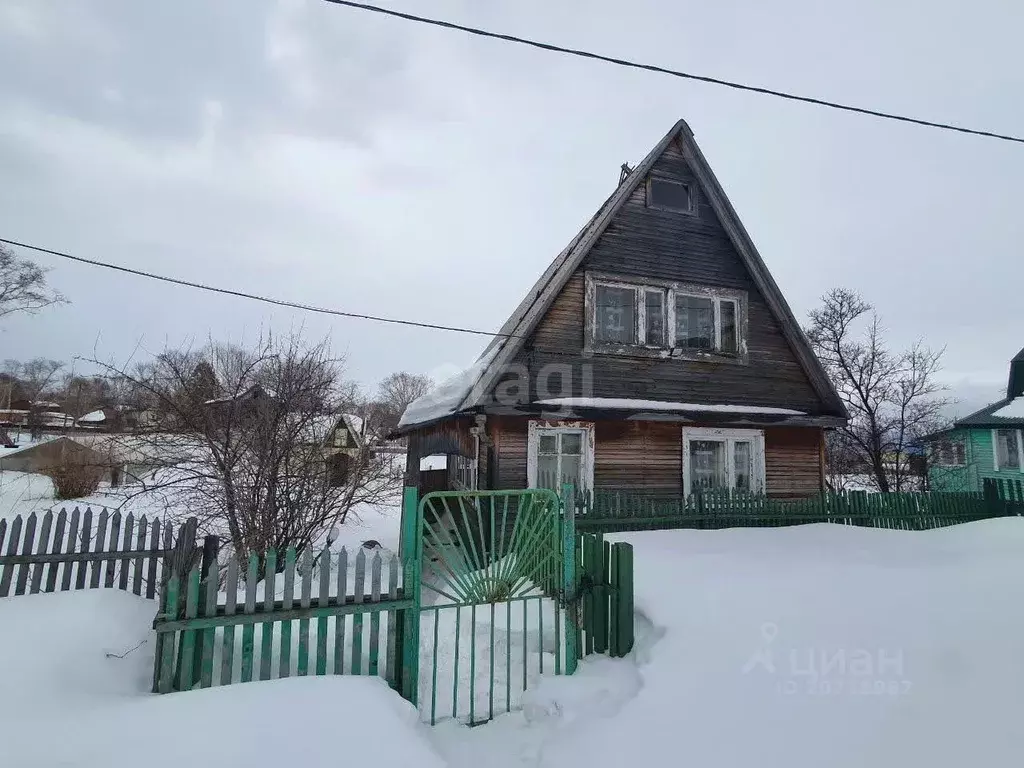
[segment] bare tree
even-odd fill
[[[158,406],[156,419],[130,438],[138,461],[159,468],[140,491],[161,496],[169,513],[197,517],[204,531],[226,536],[239,556],[296,546],[299,550],[315,544],[336,526],[341,525],[358,505],[392,503],[401,492],[388,463],[366,447],[350,458],[344,482],[339,482],[329,466],[327,448],[340,415],[337,406],[339,392],[344,393],[340,362],[331,357],[326,342],[308,346],[295,336],[282,339],[265,339],[248,349],[214,343],[198,351],[170,351],[159,356],[153,366],[124,374]]]
[[[62,295],[48,288],[46,281],[46,271],[30,260],[17,258],[9,248],[0,243],[0,318],[16,312],[25,312],[32,313],[52,304],[67,302]]]
[[[45,413],[48,407],[41,402],[44,397],[56,396],[57,388],[54,383],[58,381],[58,375],[65,366],[64,362],[43,358],[38,358],[25,362],[10,360],[5,361],[4,366],[9,382],[5,392],[9,404],[17,382],[18,390],[28,402],[27,424],[33,439],[39,438],[45,425]]]
[[[821,307],[812,311],[807,334],[817,355],[825,367],[850,414],[849,422],[834,439],[849,460],[864,468],[880,492],[909,490],[918,478],[910,469],[908,451],[921,437],[943,426],[942,412],[950,401],[940,396],[945,388],[935,380],[943,350],[933,351],[918,341],[903,352],[893,353],[884,340],[885,331],[876,312],[857,292],[835,288],[823,297]]]
[[[432,389],[435,383],[425,375],[414,374],[403,371],[391,374],[380,382],[377,399],[374,405],[374,414],[375,426],[382,434],[386,434],[396,428],[402,415],[409,404]]]

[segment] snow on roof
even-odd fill
[[[785,408],[728,404],[682,403],[636,399],[594,397],[590,398],[577,397],[557,398],[536,401],[536,405],[589,408],[603,408],[629,410],[710,412],[803,416],[806,412]]]
[[[102,423],[107,419],[104,410],[100,409],[88,413],[78,418],[76,422],[85,424],[96,423]]]
[[[440,419],[457,412],[491,361],[501,349],[499,344],[490,347],[467,369],[446,380],[429,392],[410,403],[402,415],[398,425],[399,429]]]
[[[346,413],[342,415],[350,431],[357,436],[362,436],[364,425],[364,420],[358,415]]]
[[[991,416],[1002,418],[1024,418],[1024,397],[1017,397],[1001,408],[993,412]]]

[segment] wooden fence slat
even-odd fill
[[[337,615],[335,620],[334,674],[343,674],[344,670],[346,615]],[[343,546],[339,553],[337,571],[337,593],[340,601],[345,601],[347,593],[347,580],[348,572],[347,551]]]
[[[62,554],[67,517],[66,509],[62,507],[57,516],[53,539],[53,544],[51,548],[51,553],[57,555]],[[58,572],[61,565],[59,562],[52,562],[48,565],[45,589],[45,593],[53,592],[56,588]],[[70,568],[70,562],[65,564],[65,568]]]
[[[182,691],[191,690],[195,684],[194,673],[194,660],[195,644],[197,629],[186,629],[181,632],[181,648],[179,666],[179,680],[178,689]],[[188,574],[184,618],[188,619],[197,617],[201,577],[199,566],[194,566]]]
[[[80,510],[76,506],[71,514],[68,534],[67,539],[67,552],[72,553],[76,552],[79,543],[78,534],[80,522]],[[74,568],[81,568],[73,562],[69,562],[65,564],[61,578],[61,591],[68,591],[71,587],[72,572]]]
[[[387,635],[385,655],[385,678],[396,690],[399,683],[395,674],[397,668],[396,657],[397,626],[398,612],[388,610],[386,618]],[[398,558],[393,552],[388,565],[388,598],[392,600],[397,599],[398,593],[398,584],[399,562]]]
[[[132,576],[132,593],[140,596],[142,592],[143,568],[145,556],[140,553],[135,559]],[[146,539],[148,523],[146,515],[142,515],[139,519],[139,527],[135,547],[137,551],[142,552],[146,546]]]
[[[351,662],[351,673],[357,675],[362,674],[362,651],[363,613],[353,614],[352,631]],[[354,598],[354,603],[364,603],[366,561],[365,549],[360,547],[355,559]]]
[[[158,635],[158,652],[156,657],[159,662],[159,671],[157,688],[160,693],[167,693],[173,690],[174,666],[176,655],[174,636],[182,633],[175,633],[170,635]],[[163,615],[174,620],[180,618],[179,601],[179,578],[175,574],[167,583],[166,588],[162,590],[160,596],[164,606]]]
[[[369,665],[368,674],[376,676],[379,672],[379,642],[380,612],[373,612],[370,617],[369,658]],[[381,587],[381,571],[382,561],[378,550],[373,556],[371,570],[371,601],[375,603],[380,601]]]
[[[14,518],[10,528],[10,537],[7,544],[6,554],[9,556],[15,555],[20,538],[23,523],[22,517],[19,515]],[[16,566],[9,564],[2,565],[3,572],[0,576],[0,598],[7,597],[9,593],[14,572]]]
[[[297,673],[300,677],[308,674],[309,650],[309,618],[299,620],[299,627]],[[300,606],[307,609],[310,605],[312,570],[312,562],[310,548],[303,549],[301,571],[302,580],[301,589]]]
[[[223,630],[223,644],[222,649],[220,685],[229,685],[233,679],[234,645],[234,637],[235,629],[233,625],[226,625]],[[232,616],[236,613],[239,567],[237,557],[232,555],[228,564],[225,588],[226,600],[224,616]]]
[[[284,610],[291,610],[293,603],[296,562],[296,552],[293,546],[286,549],[285,556],[285,564],[283,578],[283,586],[282,605]],[[291,639],[293,622],[289,620],[281,622],[279,676],[286,677],[291,675],[292,645]]]
[[[108,551],[117,553],[120,549],[120,530],[122,517],[120,511],[116,511],[111,518],[111,524]],[[115,569],[119,561],[117,560],[107,560],[104,583],[104,588],[112,588],[114,584],[115,574]]]
[[[35,538],[37,517],[35,511],[27,518],[21,550],[21,553],[24,557],[30,555],[35,542]],[[19,566],[18,574],[15,586],[15,595],[21,595],[25,594],[30,570],[29,564],[23,564]]]
[[[122,551],[127,551],[131,550],[133,545],[134,523],[134,515],[130,512],[126,515]],[[118,588],[127,592],[130,567],[130,563],[127,561],[119,561],[120,571],[118,577]]]
[[[266,551],[264,559],[264,609],[265,615],[272,616],[276,593],[275,585],[276,577],[276,551],[272,548]],[[261,624],[261,649],[259,675],[260,680],[271,680],[271,669],[273,642],[274,621],[266,621]]]
[[[315,670],[315,675],[326,675],[327,665],[328,616],[323,616],[317,619],[317,636]],[[331,578],[331,560],[329,546],[323,550],[319,559],[320,575],[317,605],[322,606],[329,605]]]
[[[161,587],[169,578],[171,574],[171,558],[167,556],[160,557],[154,556],[154,566],[159,560],[160,568],[158,577],[154,568],[153,589],[155,590],[159,586]],[[164,552],[170,552],[174,547],[174,530],[171,522],[168,520],[164,522],[162,534],[163,544],[162,548]],[[183,583],[179,587],[180,592],[184,587]]]
[[[102,508],[98,518],[97,534],[94,552],[105,552],[107,525],[109,517],[109,513],[106,508]],[[100,585],[100,578],[103,567],[103,559],[93,562],[89,583],[89,588],[98,588]]]
[[[48,510],[43,518],[42,526],[38,538],[35,555],[45,555],[49,553],[50,537],[52,526],[53,515],[52,510]],[[31,579],[30,594],[35,594],[39,593],[41,586],[44,567],[43,563],[37,562],[33,567]]]
[[[248,682],[252,680],[254,643],[254,625],[246,624],[242,631],[242,642],[241,655],[242,659],[241,672],[241,682]],[[258,575],[259,560],[256,553],[251,553],[248,560],[245,585],[246,589],[243,613],[248,614],[255,614],[256,586]]]
[[[202,645],[200,663],[200,684],[202,688],[212,687],[213,681],[213,674],[216,628],[211,627],[202,631]],[[205,592],[202,615],[207,616],[213,616],[217,615],[219,576],[219,563],[214,559],[210,564],[206,575]]]

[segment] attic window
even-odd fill
[[[648,207],[657,209],[687,213],[693,213],[694,206],[690,186],[686,183],[655,177],[649,177],[647,185],[647,203]]]
[[[745,291],[647,279],[642,281],[587,273],[585,300],[587,321],[585,342],[588,350],[599,353],[652,355],[699,359],[712,356],[744,360],[747,301]]]

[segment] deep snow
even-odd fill
[[[222,768],[263,766],[348,764],[437,768],[444,765],[430,747],[415,709],[396,695],[379,678],[344,676],[293,678],[158,696],[150,693],[153,654],[150,627],[155,603],[114,590],[92,590],[83,592],[45,594],[0,600],[0,675],[5,680],[0,701],[0,764],[21,768],[61,766],[65,768],[174,768],[196,764]]]
[[[390,765],[438,765],[438,753],[452,768],[621,765],[778,766],[787,768],[1019,766],[1024,760],[1024,653],[1024,520],[1002,518],[923,533],[816,525],[789,528],[651,532],[619,535],[634,544],[638,641],[635,653],[622,661],[591,656],[573,678],[542,677],[522,698],[522,709],[474,729],[449,721],[429,730],[384,684],[355,677],[260,682],[157,698],[148,695],[151,641],[121,659],[106,657],[108,651],[122,653],[149,635],[152,604],[128,595],[105,591],[24,597],[0,601],[0,679],[19,695],[0,698],[0,743],[15,765],[176,765],[211,750],[211,765],[273,764],[280,759],[358,760]],[[323,733],[325,738],[295,740],[294,733]],[[153,747],[160,732],[167,747]]]

